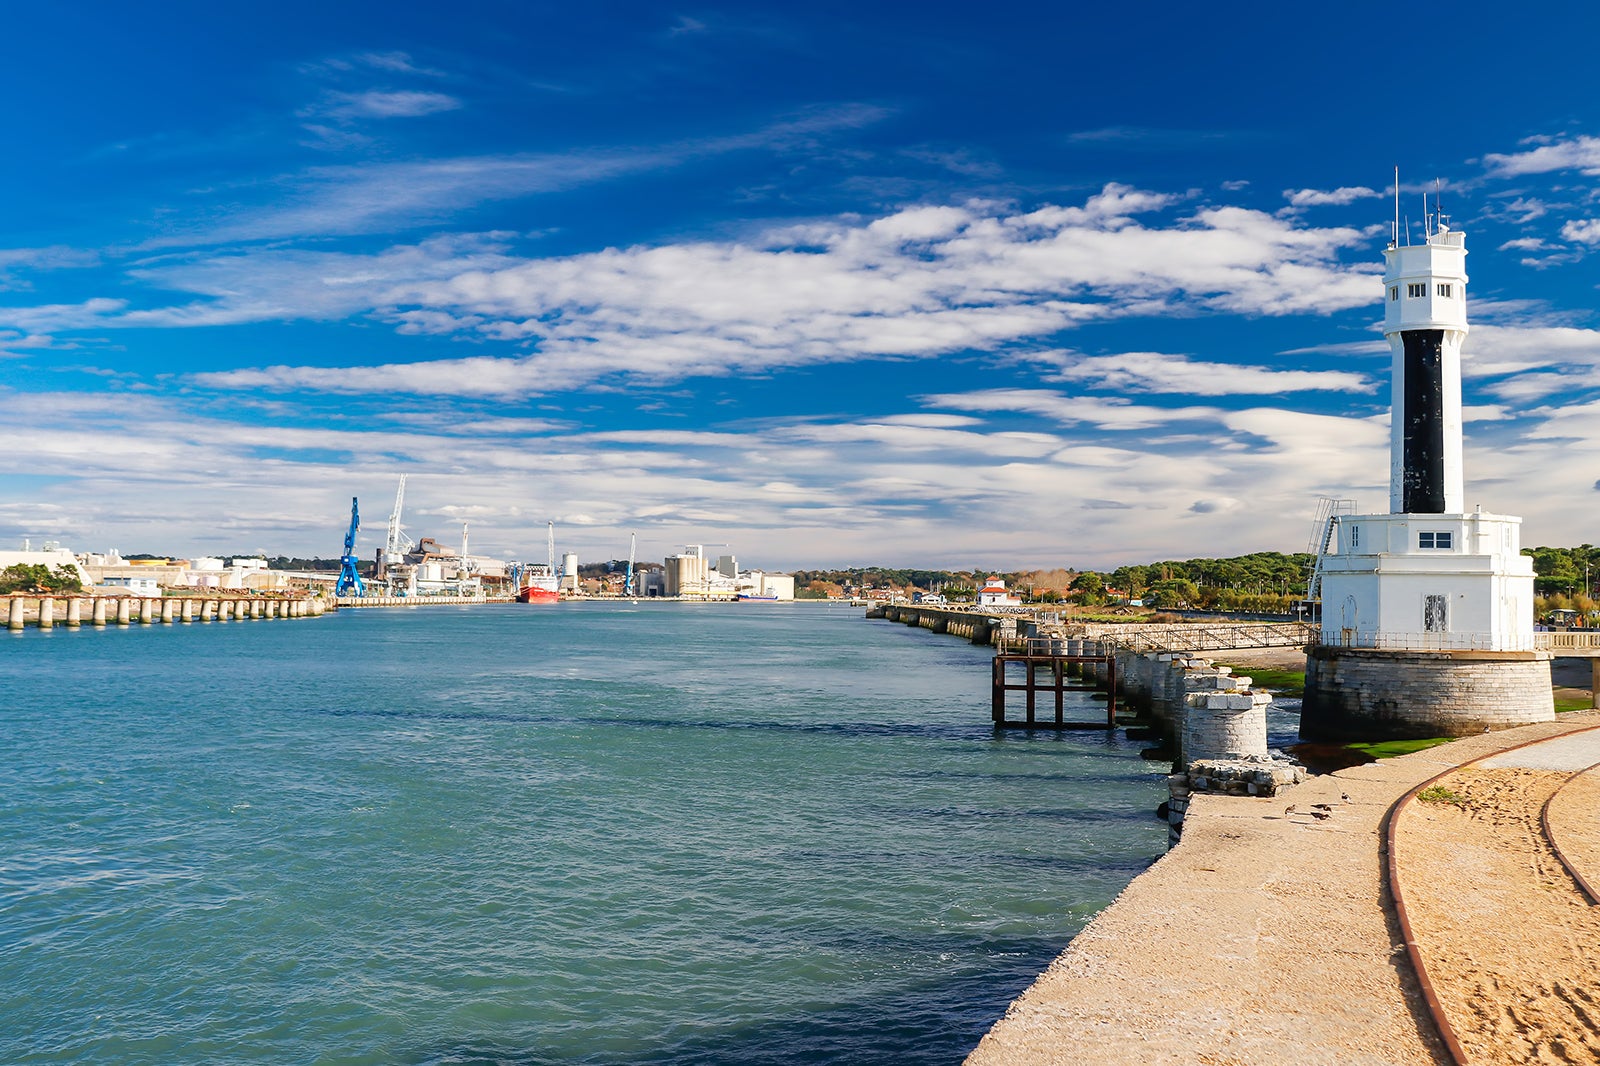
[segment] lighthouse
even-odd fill
[[[1467,507],[1464,490],[1461,359],[1468,332],[1465,234],[1425,202],[1422,240],[1413,243],[1397,224],[1384,254],[1384,332],[1392,351],[1390,512],[1332,515],[1318,562],[1321,590],[1321,639],[1309,649],[1301,735],[1307,739],[1457,735],[1554,718],[1548,653],[1534,650],[1532,560],[1520,553],[1520,518]]]

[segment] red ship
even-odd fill
[[[548,563],[542,567],[536,564],[530,565],[520,574],[517,603],[555,603],[559,601],[559,578],[555,575],[553,521],[548,527],[547,537]]]

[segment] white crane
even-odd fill
[[[401,521],[406,479],[406,475],[402,474],[399,479],[399,483],[393,509],[389,519],[387,534],[383,555],[384,570],[400,560],[407,551],[414,547],[414,542],[404,534]]]

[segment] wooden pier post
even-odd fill
[[[997,726],[1003,724],[1005,720],[1005,681],[1006,661],[1002,656],[996,655],[992,661],[992,720]]]

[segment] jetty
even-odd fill
[[[1600,930],[1580,883],[1600,884],[1600,849],[1584,804],[1600,793],[1600,713],[1562,713],[1557,721],[1471,737],[1416,753],[1314,777],[1272,803],[1215,795],[1196,798],[1182,843],[1132,882],[1006,1012],[967,1059],[970,1066],[1024,1066],[1082,1060],[1109,1064],[1358,1062],[1384,1064],[1592,1060],[1600,1051],[1586,1007],[1564,992],[1591,993],[1593,969],[1586,952]],[[1430,841],[1442,832],[1489,834],[1462,842],[1478,862],[1538,881],[1525,887],[1479,876]],[[1509,819],[1485,814],[1508,808],[1491,788],[1506,781],[1536,784],[1534,802]],[[1465,804],[1428,802],[1423,789],[1440,781]],[[1515,1001],[1515,1016],[1498,1005]]]
[[[294,619],[319,617],[334,608],[322,598],[308,595],[286,596],[225,595],[215,596],[151,596],[117,595],[98,596],[19,594],[4,595],[7,630],[17,634],[30,627],[46,632],[59,626],[69,629],[140,625],[205,623],[225,621]]]

